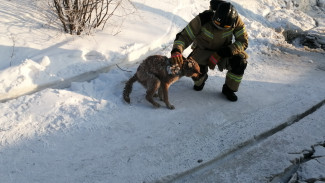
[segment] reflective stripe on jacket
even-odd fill
[[[176,38],[173,45],[173,49],[177,49],[181,52],[193,43],[192,49],[194,50],[191,56],[200,64],[206,65],[211,54],[219,49],[224,46],[229,46],[234,56],[235,55],[245,51],[248,46],[248,36],[245,27],[244,23],[239,16],[233,28],[226,30],[221,30],[216,28],[213,24],[209,15],[214,15],[209,9],[194,18],[181,32],[177,34]],[[208,18],[208,20],[202,20],[201,21],[202,17]],[[206,16],[199,16],[204,15]]]

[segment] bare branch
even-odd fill
[[[124,1],[130,4],[134,7],[130,0],[53,0],[53,6],[55,9],[57,15],[63,26],[65,32],[67,32],[71,34],[75,34],[80,35],[85,29],[89,30],[97,28],[102,26],[102,30],[105,27],[106,23],[115,13],[119,8],[123,9],[122,2]]]

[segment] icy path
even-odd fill
[[[271,60],[268,56],[261,55],[255,58],[266,59],[258,64],[252,64],[248,70],[239,94],[240,100],[235,103],[230,103],[220,94],[222,85],[224,81],[224,74],[217,71],[211,71],[206,86],[202,92],[193,91],[191,78],[183,78],[170,88],[170,102],[175,104],[176,110],[170,111],[164,107],[155,110],[144,100],[144,89],[139,85],[135,85],[134,91],[131,95],[131,105],[127,105],[122,101],[121,96],[125,81],[135,72],[136,66],[125,68],[133,73],[114,68],[107,74],[102,74],[96,79],[89,82],[73,83],[71,87],[65,90],[59,89],[48,89],[1,104],[0,119],[0,155],[1,171],[0,182],[140,182],[165,181],[183,173],[217,159],[248,145],[256,139],[264,138],[265,133],[269,136],[278,131],[283,124],[289,124],[295,120],[297,115],[305,113],[309,109],[324,100],[325,85],[314,85],[321,82],[325,72],[318,68],[318,62],[310,63],[304,61],[304,56],[300,60],[292,61],[296,56],[291,55],[287,57],[274,54]],[[284,167],[271,169],[257,180],[280,173],[290,164],[290,159],[284,159]],[[270,68],[269,72],[263,72],[265,68]],[[281,67],[273,63],[281,63]],[[267,142],[267,138],[260,143]]]
[[[289,124],[283,126],[267,134],[262,134],[248,142],[226,154],[220,156],[213,160],[188,171],[170,178],[167,182],[258,182],[273,182],[271,183],[287,182],[292,178],[292,180],[309,181],[325,181],[325,152],[325,140],[321,137],[325,135],[324,129],[325,129],[324,117],[325,111],[324,100],[309,111],[302,115],[300,115]],[[296,179],[292,177],[297,172]]]

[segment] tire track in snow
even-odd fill
[[[248,149],[264,141],[271,136],[298,122],[307,116],[315,112],[325,104],[325,99],[300,114],[293,116],[287,121],[281,124],[254,137],[246,141],[241,143],[232,149],[227,152],[222,154],[207,162],[184,172],[175,174],[176,175],[171,175],[154,182],[160,183],[171,182],[186,182],[187,180],[191,180],[191,177],[195,177],[202,174],[202,173],[215,168],[231,159],[235,156],[242,153]]]

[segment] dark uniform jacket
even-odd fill
[[[207,10],[197,16],[179,33],[177,35],[173,45],[173,50],[177,50],[181,52],[193,43],[192,47],[193,51],[191,55],[199,64],[203,65],[207,65],[209,58],[213,52],[215,52],[219,49],[224,46],[229,46],[231,50],[233,55],[239,54],[244,55],[247,59],[247,55],[244,51],[248,46],[248,36],[245,27],[244,23],[239,16],[237,20],[232,28],[227,30],[222,30],[218,29],[213,25],[212,21],[213,11]]]

